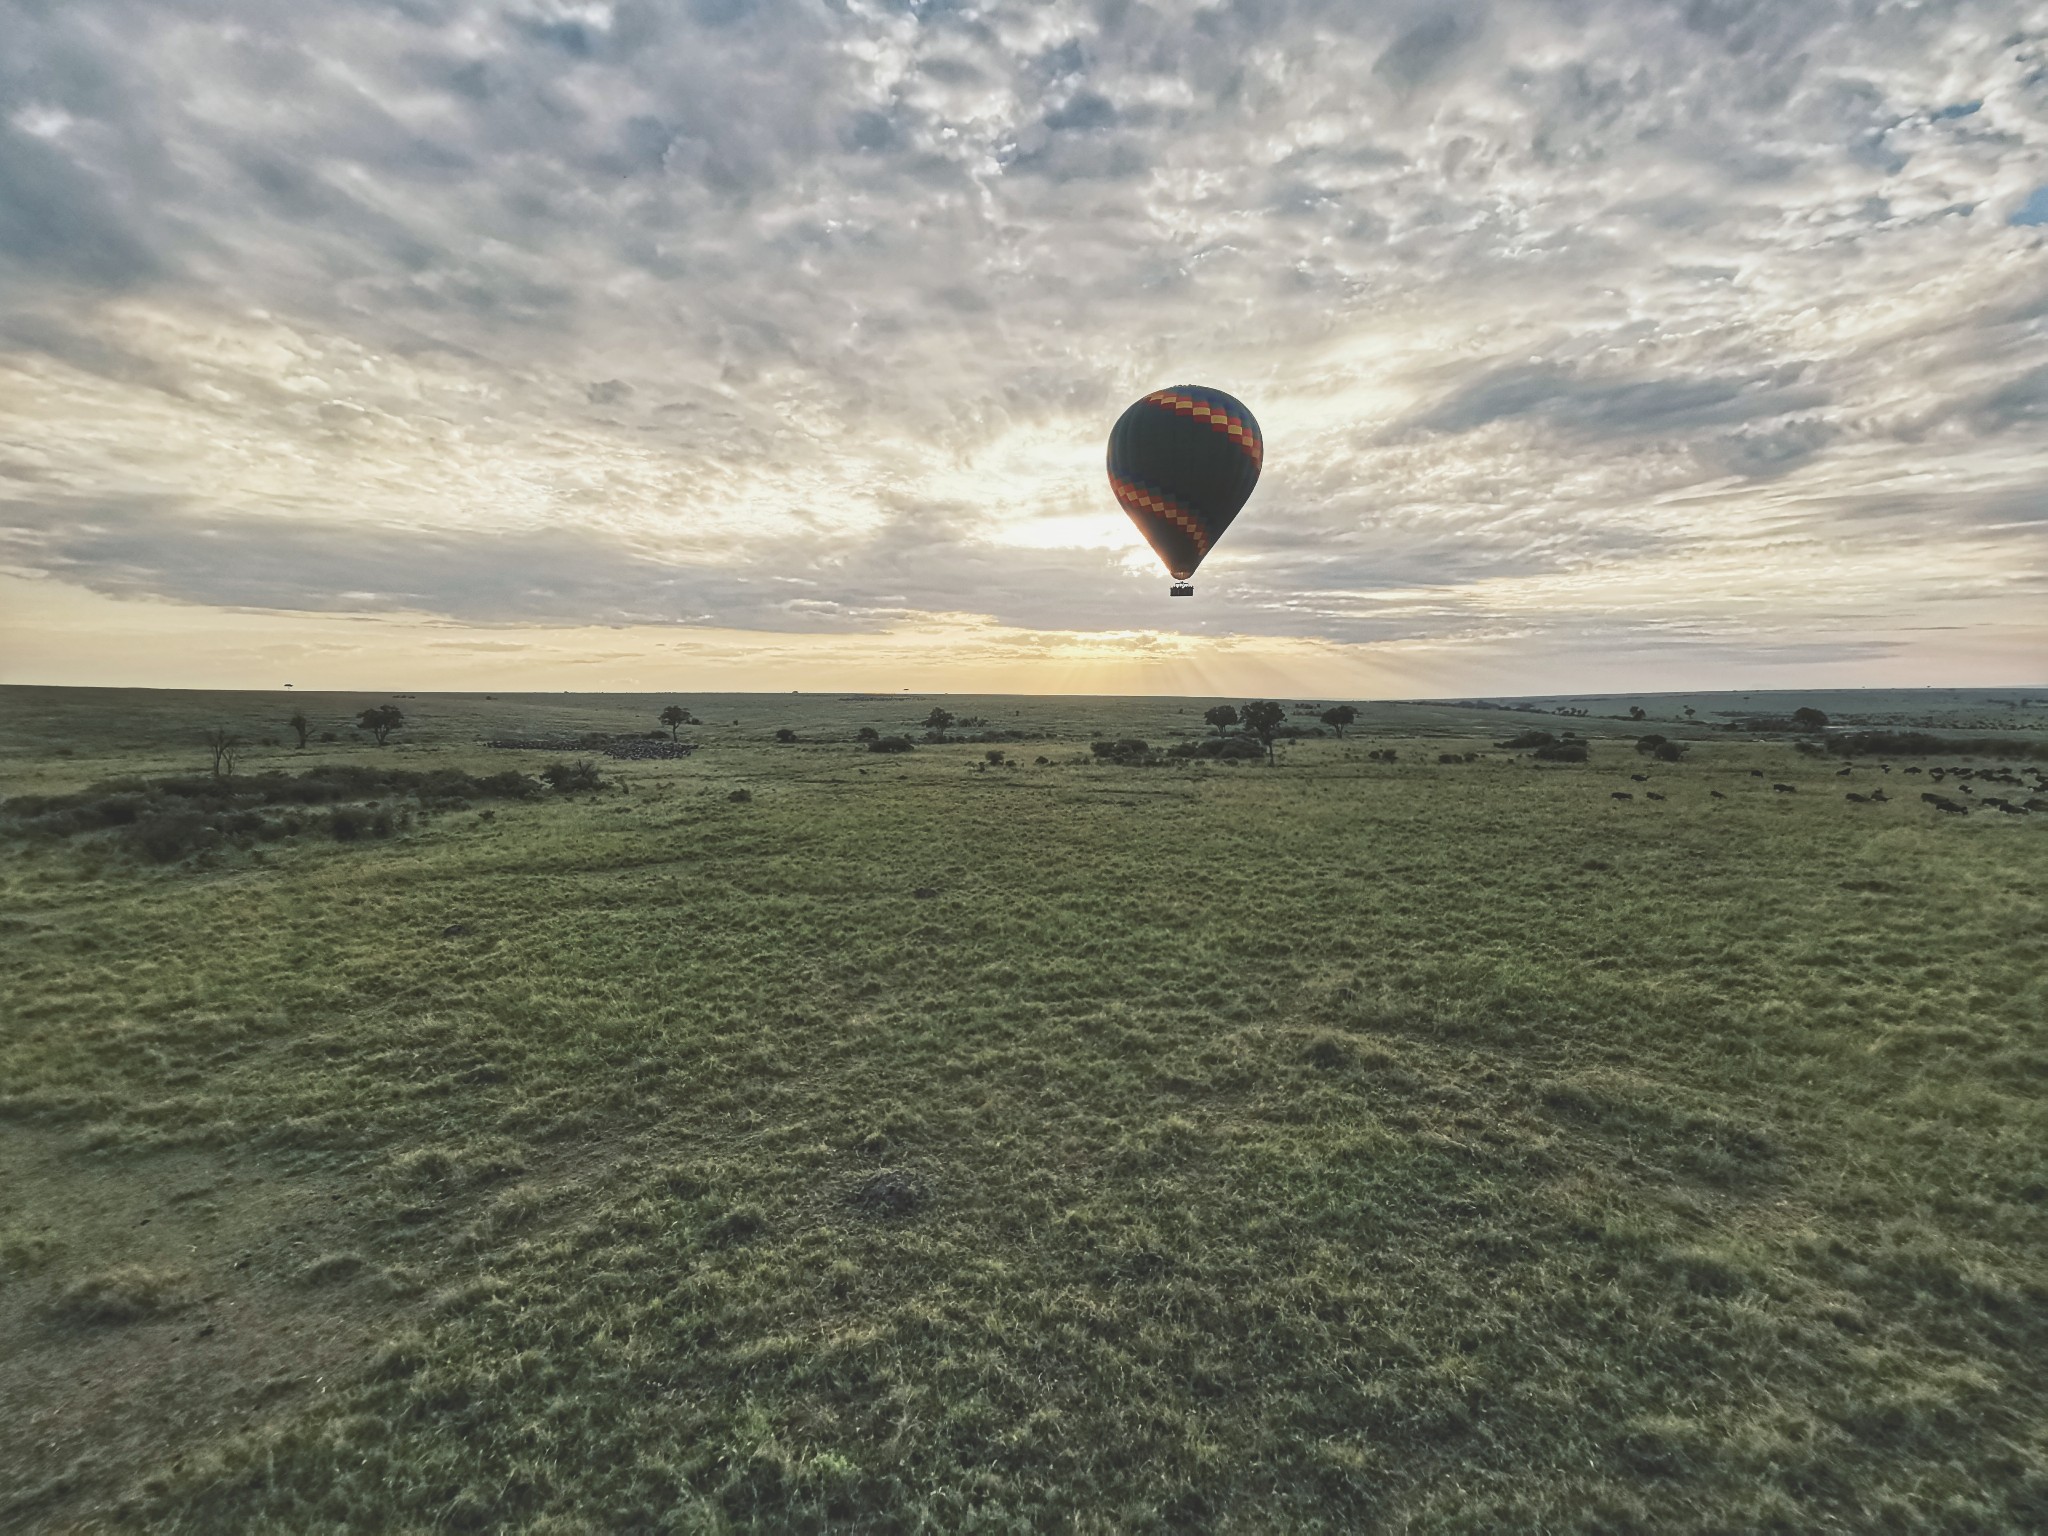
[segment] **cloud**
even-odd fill
[[[2021,518],[1979,515],[1998,500],[2048,496],[2038,191],[2048,172],[2048,44],[1992,2],[1870,10],[1832,0],[1357,5],[1347,0],[784,6],[729,0],[526,0],[503,6],[76,0],[18,17],[0,73],[0,410],[22,425],[5,457],[15,563],[106,592],[311,611],[409,606],[479,624],[658,621],[835,635],[961,612],[1043,633],[1134,627],[1366,641],[1588,623],[1599,612],[1679,609],[1698,634],[1736,635],[1755,592],[1775,592],[1786,623],[1834,624],[1832,600],[1796,578],[1821,549],[1865,624],[1907,623],[1941,574],[1959,589],[2041,557]],[[1165,607],[1101,485],[1101,438],[1123,403],[1161,382],[1211,380],[1251,401],[1269,435],[1266,481],[1206,572],[1200,606]],[[1919,523],[1881,510],[1924,494]]]

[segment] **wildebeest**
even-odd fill
[[[2007,814],[2020,815],[2029,814],[2024,806],[2015,805],[2007,801],[2000,800],[1996,802],[2000,811]]]
[[[1780,783],[1773,783],[1771,787],[1774,792],[1781,793],[1796,793],[1796,786]]]
[[[1858,803],[1869,803],[1868,797],[1864,795],[1853,792],[1848,792],[1845,797],[1849,802]]]
[[[1874,802],[1881,803],[1888,801],[1888,795],[1880,788],[1872,792],[1869,798]]]
[[[1629,776],[1633,782],[1643,783],[1648,782],[1648,776],[1645,774],[1633,774]]]
[[[1852,767],[1846,766],[1837,771],[1836,776],[1849,776],[1852,772]]]
[[[2048,798],[2034,797],[2024,802],[2024,808],[2031,812],[2048,812]]]
[[[1750,770],[1750,776],[1755,777],[1763,777],[1765,776],[1762,770]]]
[[[1968,808],[1940,794],[1928,792],[1920,796],[1922,801],[1945,813],[1960,814],[1968,814]]]
[[[1717,790],[1710,790],[1710,796],[1715,799],[1724,799],[1725,795],[1721,792]]]
[[[1615,791],[1611,793],[1611,799],[1622,801],[1633,801],[1633,796],[1632,792]]]
[[[1663,794],[1656,792],[1646,792],[1646,798],[1650,800],[1659,801],[1663,801],[1667,798]]]

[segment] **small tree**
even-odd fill
[[[1695,708],[1691,706],[1685,706],[1683,710],[1685,717],[1689,720],[1695,717]]]
[[[1829,724],[1829,717],[1817,708],[1806,706],[1793,711],[1792,720],[1804,729],[1818,731],[1826,728]]]
[[[288,722],[288,726],[297,736],[297,749],[304,749],[311,731],[311,723],[302,711],[295,711]]]
[[[1220,704],[1205,711],[1204,720],[1220,734],[1239,723],[1239,713],[1234,706],[1227,704]]]
[[[362,711],[356,718],[360,727],[371,732],[380,747],[386,744],[390,733],[404,725],[406,717],[396,706],[387,704]]]
[[[240,737],[232,733],[224,726],[217,726],[205,732],[205,739],[212,756],[212,776],[217,780],[231,778],[243,743]]]
[[[935,707],[928,715],[924,723],[927,729],[941,737],[955,722],[955,715],[941,707]]]
[[[700,723],[688,711],[677,705],[670,705],[662,711],[658,718],[661,724],[668,727],[672,742],[677,741],[677,731],[680,726],[686,724],[695,725]]]
[[[1239,713],[1243,729],[1266,748],[1269,766],[1274,762],[1274,738],[1286,719],[1286,711],[1283,705],[1270,701],[1254,701],[1246,704]]]
[[[1628,713],[1630,720],[1639,721],[1647,718],[1646,712],[1642,706],[1630,706]]]
[[[1344,727],[1355,722],[1357,715],[1356,709],[1348,705],[1340,705],[1325,711],[1319,717],[1322,723],[1333,728],[1342,740]]]

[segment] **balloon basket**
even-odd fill
[[[1181,583],[1170,586],[1170,597],[1191,597],[1194,593],[1194,587],[1190,584]]]

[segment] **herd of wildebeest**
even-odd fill
[[[1925,775],[1939,786],[1954,778],[1960,793],[1970,797],[1973,805],[2012,816],[2048,811],[2048,769],[2029,767],[2021,772],[2032,776],[2031,782],[2008,766],[1924,768],[1916,765],[1902,768],[1902,775]],[[1924,791],[1919,800],[1946,814],[1968,815],[1972,806],[1937,791]],[[1845,800],[1859,804],[1884,804],[1892,798],[1880,785],[1867,793],[1845,791]],[[2027,799],[2016,801],[2008,797],[1976,793],[1976,784],[1995,785],[2029,793]],[[1791,794],[1798,792],[1797,785],[1773,781],[1770,786],[1772,793]],[[1611,799],[1630,802],[1636,797],[1633,791],[1612,791]],[[1850,778],[1857,772],[1853,765],[1838,769],[1835,777]],[[1643,797],[1654,802],[1667,799],[1664,794],[1646,790]],[[1891,763],[1876,764],[1877,772],[1888,775],[1894,770]],[[1640,773],[1629,776],[1635,783],[1648,783],[1649,775]],[[1768,777],[1761,769],[1750,769],[1751,778]],[[1723,791],[1709,790],[1712,799],[1726,799]]]

